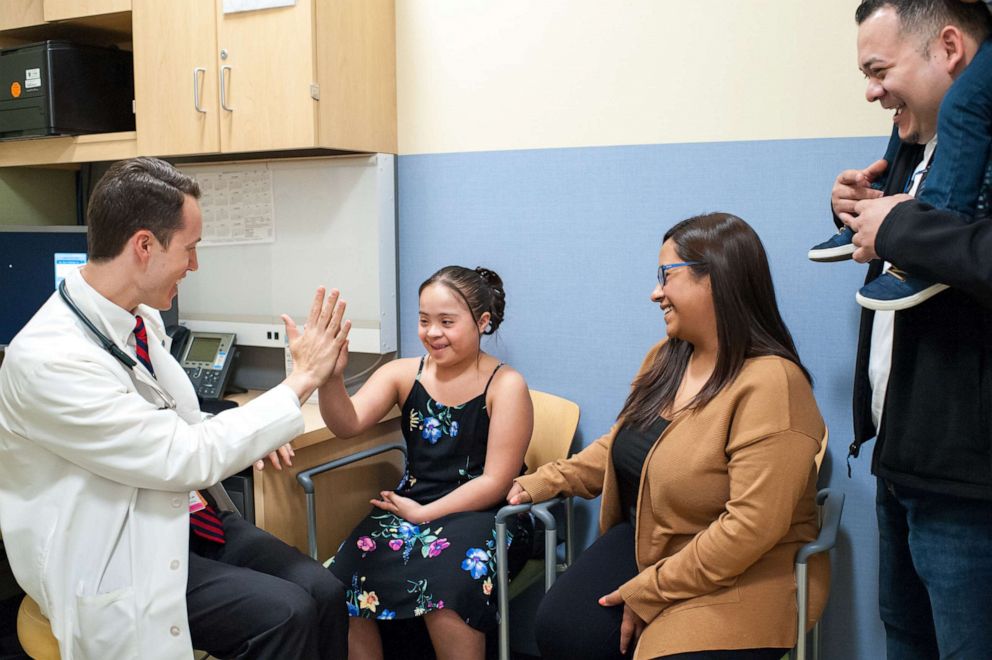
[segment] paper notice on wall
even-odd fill
[[[224,0],[223,5],[223,10],[224,14],[280,7],[294,6],[297,0]]]
[[[200,205],[203,221],[202,240],[197,247],[239,244],[270,243],[275,242],[275,226],[273,202],[272,171],[264,165],[246,167],[239,166],[230,170],[212,170],[193,174],[201,187]]]

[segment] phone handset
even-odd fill
[[[189,329],[180,325],[171,325],[166,328],[166,332],[172,340],[170,351],[172,355],[177,361],[181,361],[183,352],[185,349],[191,334]]]

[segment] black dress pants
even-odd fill
[[[221,513],[226,543],[216,544],[191,534],[187,596],[188,619],[194,647],[222,659],[265,660],[271,658],[302,660],[347,658],[348,619],[344,586],[324,567],[299,551],[234,514]]]
[[[633,657],[634,642],[630,645],[627,654],[621,654],[619,648],[623,606],[602,607],[597,599],[614,591],[638,573],[635,556],[634,527],[625,522],[611,528],[582,553],[569,569],[560,576],[541,602],[536,617],[535,632],[542,657],[546,660],[607,660]],[[788,649],[744,649],[740,650],[709,650],[666,656],[666,660],[779,660]]]

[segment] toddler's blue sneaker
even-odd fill
[[[946,284],[936,283],[912,276],[892,266],[892,268],[861,288],[856,297],[857,302],[863,307],[878,311],[896,311],[910,308],[921,303],[948,288]]]
[[[856,249],[852,242],[854,233],[850,228],[845,225],[834,235],[828,240],[816,245],[809,250],[808,254],[808,258],[813,261],[820,262],[832,262],[850,259],[853,253]]]

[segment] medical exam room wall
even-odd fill
[[[701,212],[721,210],[741,215],[757,229],[768,251],[781,307],[815,383],[815,393],[833,436],[819,482],[847,493],[842,535],[833,557],[833,589],[824,622],[823,657],[833,660],[884,657],[884,639],[876,605],[877,544],[868,456],[853,462],[853,479],[846,476],[845,455],[851,436],[850,401],[858,308],[853,299],[865,268],[852,263],[817,265],[806,260],[806,248],[830,235],[829,192],[837,172],[880,158],[891,123],[887,113],[865,102],[863,82],[856,66],[854,0],[708,0],[684,3],[667,0],[429,0],[397,0],[399,142],[398,185],[402,354],[422,355],[415,326],[418,284],[438,267],[451,263],[489,266],[504,276],[508,299],[506,323],[487,348],[525,374],[530,386],[577,400],[582,409],[577,448],[587,445],[610,427],[645,351],[665,333],[660,310],[649,302],[661,234],[676,221]],[[582,507],[580,538],[586,546],[594,536],[598,501]]]

